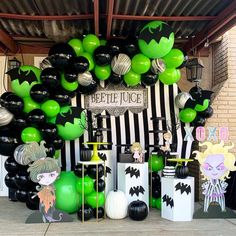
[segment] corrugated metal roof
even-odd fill
[[[114,7],[113,14],[147,16],[216,16],[234,0],[114,0]],[[66,41],[69,37],[80,36],[90,32],[94,33],[94,20],[92,19],[63,21],[65,20],[52,21],[36,20],[38,21],[20,20],[0,18],[0,28],[13,36],[34,37],[46,37],[54,41]],[[0,12],[5,13],[27,15],[37,16],[38,15],[58,16],[63,15],[67,16],[85,14],[94,14],[94,9],[93,0],[0,0]],[[177,38],[186,38],[193,37],[207,25],[210,21],[178,21],[174,22],[168,22],[175,32]],[[147,22],[143,21],[119,20],[113,19],[111,31],[111,35],[124,37],[131,33],[136,35],[142,27]],[[100,0],[100,13],[107,14],[107,0]],[[106,27],[106,19],[104,15],[100,22],[100,31],[105,37]]]

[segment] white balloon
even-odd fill
[[[12,116],[14,115],[5,108],[4,107],[0,107],[0,126],[4,126],[9,124],[12,120],[14,116]]]
[[[127,73],[128,73],[131,68],[131,59],[125,54],[121,53],[113,57],[111,64],[112,71],[119,75],[123,75]]]
[[[175,103],[177,107],[182,109],[182,107],[183,109],[188,99],[192,99],[193,100],[192,96],[187,92],[182,92],[178,94],[175,98]]]

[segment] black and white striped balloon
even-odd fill
[[[163,72],[166,68],[166,66],[164,62],[164,60],[160,59],[154,59],[153,61],[152,59],[151,66],[151,70],[154,74],[158,74]]]
[[[4,107],[0,107],[0,126],[5,126],[9,124],[12,120],[14,116],[12,116],[14,115],[5,108]]]
[[[182,109],[184,108],[186,103],[188,100],[189,99],[193,99],[191,95],[187,92],[182,92],[178,94],[175,98],[175,104],[178,108]]]
[[[131,59],[125,54],[121,53],[113,57],[111,64],[112,71],[119,75],[123,75],[127,73],[128,73],[131,68]]]
[[[92,75],[88,70],[87,72],[85,72],[80,74],[79,73],[77,78],[79,83],[79,84],[83,86],[88,86],[94,82]]]

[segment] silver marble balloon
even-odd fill
[[[78,74],[77,81],[78,79],[79,84],[81,84],[83,86],[89,86],[92,82],[93,84],[93,79],[92,74],[88,71],[81,74]]]
[[[112,71],[115,73],[119,75],[123,75],[127,73],[128,73],[131,68],[131,59],[125,54],[121,53],[113,57],[111,64]]]
[[[47,58],[43,59],[43,60],[40,64],[40,69],[43,70],[47,68],[49,68],[53,67],[48,58]]]
[[[158,74],[162,72],[166,69],[166,64],[165,66],[164,60],[160,59],[156,59],[152,60],[151,66],[151,70],[154,74]]]
[[[4,126],[9,124],[12,120],[14,116],[14,115],[5,108],[4,107],[0,107],[0,126]]]
[[[178,94],[175,98],[175,104],[178,108],[183,109],[188,99],[193,99],[191,95],[187,92],[182,92]]]

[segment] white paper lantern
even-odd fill
[[[122,191],[118,190],[113,190],[115,191],[110,191],[107,196],[105,205],[106,211],[107,216],[112,219],[122,219],[126,217],[127,215],[128,205],[128,201],[125,195]]]

